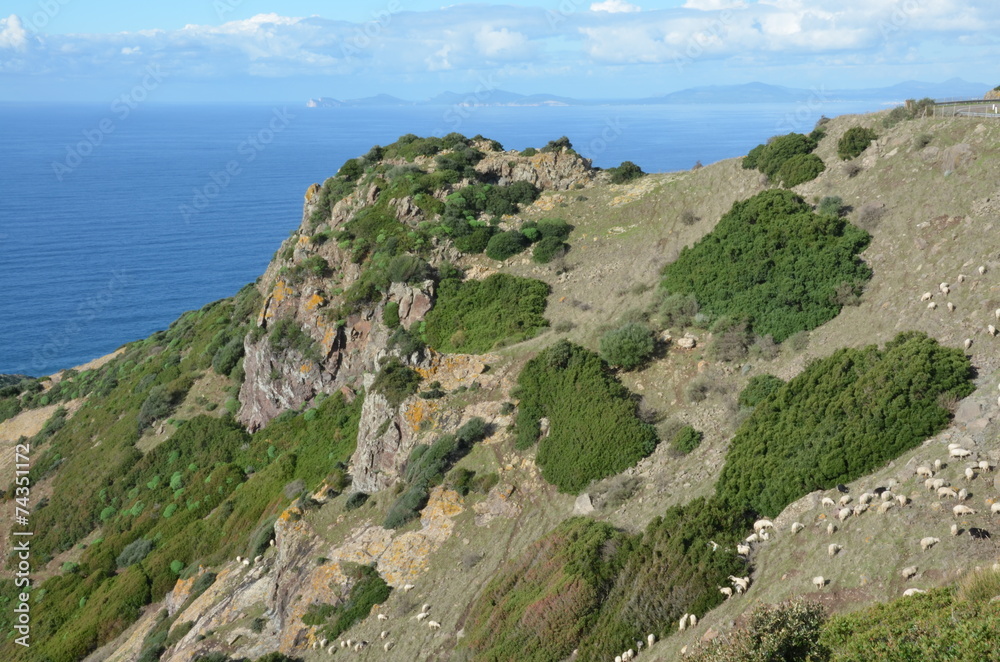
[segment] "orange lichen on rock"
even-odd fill
[[[314,183],[309,186],[305,194],[305,202],[309,203],[321,189],[319,184]]]
[[[274,286],[271,297],[275,303],[280,303],[286,299],[294,295],[293,289],[282,280],[277,280]]]
[[[326,302],[326,300],[322,295],[318,293],[314,293],[306,302],[306,309],[310,311],[314,311]]]
[[[419,430],[421,426],[429,423],[431,428],[436,427],[435,415],[438,411],[440,407],[437,402],[424,400],[417,400],[406,407],[403,413],[404,418],[410,426],[411,431],[415,432]]]

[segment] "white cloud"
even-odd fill
[[[140,54],[142,50],[141,47],[124,47],[120,50],[122,55],[136,55]]]
[[[635,5],[631,4],[625,0],[605,0],[601,2],[590,4],[590,11],[595,12],[620,13],[629,13],[640,12],[641,8]]]
[[[523,53],[527,46],[528,40],[525,35],[518,32],[509,30],[505,27],[498,30],[485,26],[475,35],[475,42],[480,52],[487,57],[507,56]]]
[[[8,49],[21,52],[26,51],[28,46],[28,33],[24,28],[20,18],[16,15],[12,15],[5,19],[0,19],[0,49]]]
[[[742,9],[748,6],[744,0],[687,0],[683,6],[684,8],[705,11],[717,11],[729,9]]]

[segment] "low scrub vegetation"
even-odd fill
[[[824,169],[823,161],[811,153],[819,146],[817,136],[792,133],[773,138],[768,143],[759,145],[749,152],[742,162],[743,169],[756,169],[774,181],[780,181],[786,188],[816,178]]]
[[[838,156],[843,160],[849,160],[855,158],[865,151],[873,140],[876,140],[878,136],[872,129],[865,127],[852,127],[846,131],[839,141],[837,148]]]

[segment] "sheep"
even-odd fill
[[[335,651],[336,647],[335,645],[331,645],[327,650],[328,655],[333,655]]]
[[[917,588],[910,588],[905,590],[903,594],[906,598],[914,595],[919,594],[925,593],[925,591]]]
[[[917,566],[910,566],[905,568],[901,571],[901,575],[902,575],[904,579],[909,579],[916,575],[918,570]]]
[[[987,269],[984,265],[982,265],[978,267],[978,272],[980,275],[984,275],[986,273]]]
[[[931,301],[932,297],[933,296],[931,292],[926,292],[921,295],[920,300],[922,302]]]
[[[960,501],[964,501],[968,499],[969,495],[968,491],[964,488],[963,488],[958,491],[957,499]]]
[[[713,552],[717,551],[720,546],[719,544],[715,542],[710,540],[707,544],[711,547]]]
[[[257,555],[253,560],[253,562],[255,565],[261,562],[262,559],[262,555]]]
[[[949,312],[954,312],[955,308],[955,306],[952,302],[948,302],[947,304],[947,308]]]
[[[931,478],[929,478],[924,481],[924,485],[926,489],[931,490],[935,489],[934,485],[935,481],[935,479]]]
[[[654,634],[651,633],[647,635],[647,640],[648,646],[652,646],[655,642],[656,638]]]
[[[752,548],[748,545],[740,543],[737,546],[737,553],[740,555],[746,556],[750,554]]]
[[[838,515],[838,519],[842,522],[852,515],[852,510],[848,508],[844,508],[839,511]]]
[[[934,473],[930,467],[923,465],[916,467],[915,472],[916,475],[926,478],[933,478]]]
[[[968,457],[972,455],[971,451],[958,447],[949,450],[949,456],[956,458],[963,458]]]
[[[998,502],[991,505],[991,515],[995,515],[1000,514],[1000,502]]]
[[[932,301],[927,305],[927,309],[933,310],[937,308],[937,303]]]
[[[933,537],[925,537],[920,540],[920,545],[923,551],[925,551],[941,541],[940,539]]]
[[[430,629],[439,629],[442,627],[440,623],[436,621],[432,620],[429,620],[427,624]]]
[[[791,532],[794,534],[800,531],[805,528],[804,524],[797,522],[793,522],[791,526]]]
[[[687,626],[687,619],[688,615],[686,612],[681,618],[679,621],[679,631],[685,631]]]
[[[697,626],[698,621],[697,617],[693,614],[692,614],[690,615],[689,616],[689,623],[690,627],[694,627]]]
[[[943,498],[948,497],[957,499],[958,495],[956,491],[949,487],[942,487],[937,490],[937,494],[939,498]]]
[[[393,647],[393,642],[391,641],[387,641],[383,646],[384,651],[387,652]]]
[[[359,641],[354,644],[353,650],[354,652],[358,652],[368,645],[368,641]]]
[[[975,527],[970,527],[969,532],[971,537],[977,540],[986,540],[991,538],[991,534],[987,530]]]
[[[749,577],[740,578],[731,575],[728,577],[733,584],[736,589],[737,593],[743,593],[748,589],[749,585]]]
[[[622,660],[622,656],[620,655],[616,655],[614,659],[614,662],[623,662]]]
[[[957,282],[959,283],[963,283],[965,281],[966,277],[964,274],[959,274],[957,278]]]
[[[942,466],[942,463],[940,459],[936,459],[933,464],[934,470],[936,472],[940,471]]]
[[[381,631],[380,634],[380,638],[384,640],[385,639],[388,637],[389,633],[388,631]]]
[[[813,585],[820,589],[825,587],[827,580],[822,576],[817,576],[812,579]]]
[[[827,533],[828,535],[832,535],[837,529],[836,525],[835,525],[831,522],[829,522],[827,528]]]
[[[242,562],[242,565],[245,566],[249,566],[250,564],[250,559],[246,558],[244,558]]]
[[[848,504],[852,501],[852,497],[849,495],[843,495],[838,501],[838,505],[842,507],[847,505]]]
[[[755,534],[751,534],[745,538],[745,542],[750,543],[754,543],[759,542],[760,538],[758,534],[754,533]]]
[[[906,506],[909,500],[907,496],[903,495],[897,495],[896,500],[899,504],[902,508],[902,506]]]
[[[272,547],[275,545],[275,541],[273,538],[269,540],[269,546]]]
[[[761,541],[768,541],[770,538],[770,534],[766,531],[762,531],[759,535]]]
[[[833,543],[828,546],[828,555],[833,558],[837,553],[843,549],[841,545]]]
[[[836,504],[831,497],[824,497],[821,501],[821,505],[823,506],[836,507]]]
[[[891,491],[887,490],[881,494],[881,498],[882,502],[888,502],[894,500],[895,496]]]
[[[990,335],[995,337],[997,334],[997,328],[993,325],[991,324],[987,326],[987,330]]]
[[[415,617],[418,622],[423,620],[429,617],[429,613],[421,612]]]
[[[319,639],[317,643],[318,643],[320,648],[325,648],[328,642],[328,640],[324,637],[320,639]]]
[[[943,293],[948,294],[949,284],[945,282],[943,282],[939,284],[939,290]]]
[[[402,587],[404,592],[408,592],[414,588],[416,587],[412,584],[406,584]]]
[[[759,533],[762,529],[769,528],[774,528],[774,525],[772,521],[765,519],[755,521],[753,527],[755,532]]]
[[[869,509],[869,504],[858,504],[852,511],[855,516],[859,516],[865,512]]]
[[[932,489],[938,490],[942,487],[946,487],[950,484],[946,480],[939,478],[932,480]]]
[[[732,588],[728,587],[719,587],[719,591],[724,595],[725,595],[727,599],[732,597],[733,593],[733,592]]]
[[[974,515],[977,511],[967,506],[963,505],[955,505],[952,510],[955,517],[958,517],[962,515]]]
[[[952,524],[950,528],[950,532],[952,536],[958,536],[959,532],[959,528],[956,524]]]
[[[995,318],[998,320],[1000,320],[1000,308],[999,308],[995,310]]]
[[[880,514],[885,514],[896,504],[892,501],[886,501],[879,505],[878,512]]]
[[[243,560],[241,556],[237,556],[236,558],[236,562],[238,563],[242,563],[242,559]]]
[[[380,621],[385,621],[389,619],[389,617],[385,614],[381,613],[377,614],[377,619]]]
[[[975,470],[971,467],[967,467],[964,472],[965,477],[967,481],[971,481],[975,479],[976,475]]]
[[[870,502],[874,497],[872,493],[865,492],[859,496],[858,502],[862,504],[866,504]]]
[[[968,350],[970,349],[973,343],[972,339],[970,338],[966,338],[963,344],[965,349]]]
[[[341,648],[346,648],[349,646],[348,645],[347,641],[341,639],[339,643]]]
[[[978,463],[978,468],[983,472],[987,472],[991,471],[991,466],[988,460],[980,460]]]

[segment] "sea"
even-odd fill
[[[300,224],[305,189],[333,175],[346,159],[364,154],[373,145],[391,143],[403,134],[442,135],[453,131],[496,139],[508,149],[539,147],[564,135],[597,167],[613,167],[628,159],[649,172],[677,171],[742,155],[769,137],[794,131],[809,132],[820,117],[883,110],[881,102],[824,102],[805,100],[794,104],[628,105],[541,107],[446,107],[442,106],[306,108],[301,104],[221,106],[146,106],[0,105],[0,288],[4,301],[0,337],[0,374],[45,375],[89,361],[168,326],[183,312],[232,295],[263,272],[282,240]]]

